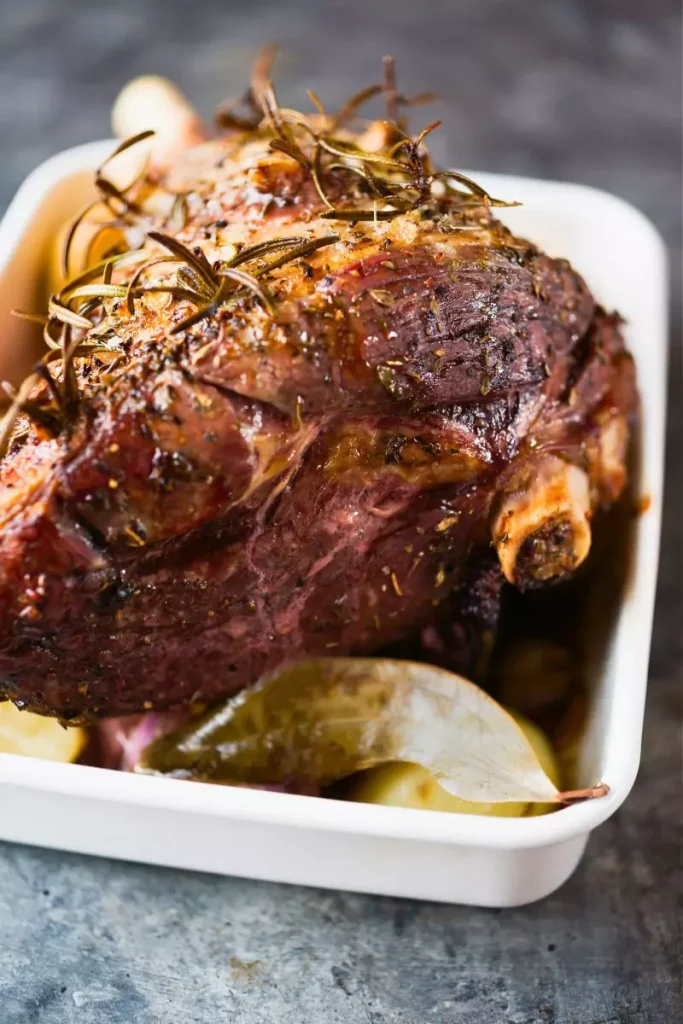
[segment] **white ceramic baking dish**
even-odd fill
[[[115,858],[285,882],[498,907],[517,905],[541,898],[561,885],[576,868],[591,831],[614,813],[630,791],[638,769],[657,566],[662,494],[666,364],[666,272],[664,248],[657,232],[639,212],[616,197],[583,186],[476,173],[475,178],[494,194],[521,200],[524,206],[502,212],[507,223],[551,252],[569,258],[585,276],[603,306],[619,309],[626,319],[625,333],[637,363],[643,410],[637,490],[651,499],[649,509],[634,525],[631,573],[607,644],[591,668],[592,709],[580,757],[578,785],[608,782],[609,796],[536,818],[489,818],[357,804],[119,773],[86,766],[57,764],[0,754],[0,838]],[[84,202],[93,169],[112,148],[108,141],[70,149],[43,164],[24,182],[0,226],[0,367],[25,344],[24,325],[8,315],[11,308],[31,306],[47,243],[62,222]]]

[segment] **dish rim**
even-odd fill
[[[589,832],[610,817],[628,796],[638,772],[658,562],[663,492],[665,389],[661,402],[653,406],[643,394],[643,410],[647,412],[647,432],[656,444],[657,456],[642,464],[640,489],[649,494],[650,508],[638,525],[633,581],[620,606],[620,617],[630,601],[638,601],[645,609],[638,641],[641,668],[638,686],[631,686],[610,713],[603,741],[603,780],[611,787],[608,796],[567,807],[551,815],[526,818],[498,818],[343,802],[321,798],[138,775],[77,764],[64,764],[0,753],[0,784],[91,800],[106,800],[190,814],[201,814],[316,831],[330,831],[503,849],[548,846]],[[667,361],[667,265],[665,243],[648,218],[625,200],[591,186],[511,175],[466,171],[495,191],[502,185],[511,192],[533,190],[549,199],[560,191],[583,203],[610,207],[643,236],[650,248],[660,286],[661,318],[656,333],[660,335],[661,380],[665,382]],[[23,181],[0,223],[0,274],[10,264],[49,188],[70,175],[96,167],[115,144],[110,139],[70,147],[43,162]]]

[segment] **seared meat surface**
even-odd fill
[[[507,578],[522,586],[563,577],[575,564],[571,515],[561,510],[532,525],[507,562],[508,523],[520,493],[545,474],[575,466],[586,514],[616,499],[623,486],[627,423],[637,407],[633,370],[615,318],[597,307],[583,279],[564,261],[550,258],[504,228],[491,212],[488,197],[436,185],[402,209],[376,193],[357,167],[386,169],[324,152],[324,197],[316,186],[316,167],[306,132],[297,137],[307,163],[268,146],[283,130],[270,124],[203,144],[133,187],[126,231],[145,235],[141,258],[109,267],[99,304],[86,294],[64,300],[94,325],[64,327],[80,398],[67,410],[64,370],[37,382],[0,464],[0,691],[21,705],[70,719],[170,708],[217,699],[253,682],[261,673],[297,656],[372,652],[416,633],[456,606],[452,595],[480,561],[491,579],[492,536]],[[191,323],[199,303],[193,289],[212,307]],[[249,247],[285,237],[293,241],[252,251]],[[183,217],[167,200],[182,194]],[[168,238],[180,240],[189,255],[169,247]]]

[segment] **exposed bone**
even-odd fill
[[[626,416],[622,414],[612,414],[603,417],[598,437],[595,444],[588,447],[589,471],[591,482],[597,493],[597,503],[612,502],[616,500],[624,489],[627,479],[626,461],[628,452],[629,430]]]
[[[388,122],[378,120],[372,122],[358,138],[357,145],[362,149],[368,152],[380,152],[392,137],[392,133],[395,138],[395,130]]]
[[[589,478],[583,470],[552,455],[545,455],[529,461],[508,484],[499,501],[492,524],[492,535],[503,573],[508,581],[522,588],[567,576],[585,560],[591,546]]]
[[[112,110],[112,125],[116,135],[125,138],[152,128],[156,133],[154,141],[153,157],[155,164],[161,165],[178,152],[199,144],[208,138],[207,127],[197,112],[173,82],[160,76],[142,76],[131,81],[119,93]]]

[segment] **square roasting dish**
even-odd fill
[[[491,818],[368,805],[118,772],[77,764],[60,764],[0,754],[0,839],[142,862],[285,882],[497,907],[519,905],[542,897],[561,885],[577,866],[591,831],[614,812],[628,795],[638,770],[656,578],[662,495],[666,361],[666,268],[662,242],[650,223],[636,210],[616,197],[582,186],[476,172],[475,179],[489,192],[520,200],[521,207],[499,211],[501,221],[551,254],[565,256],[586,279],[599,304],[623,314],[625,340],[635,360],[641,401],[640,434],[634,455],[633,495],[647,498],[647,512],[633,519],[629,540],[628,571],[617,596],[595,586],[585,615],[602,623],[590,645],[588,672],[590,711],[582,742],[576,785],[591,786],[597,778],[609,785],[609,795],[537,818]],[[0,225],[0,334],[6,363],[14,351],[19,365],[28,326],[10,316],[11,307],[35,308],[46,246],[57,230],[84,203],[94,172],[114,146],[107,140],[67,150],[43,164],[23,184]]]

